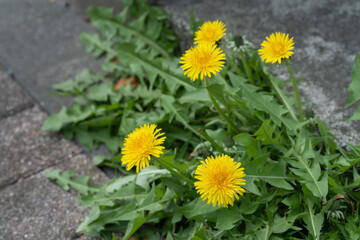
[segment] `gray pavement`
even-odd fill
[[[60,135],[41,132],[40,127],[46,115],[42,110],[51,113],[57,112],[62,105],[69,105],[71,100],[58,97],[50,97],[53,84],[74,76],[86,68],[96,71],[100,69],[100,61],[94,60],[83,48],[78,37],[80,32],[95,31],[87,22],[85,10],[90,5],[107,5],[120,9],[120,0],[0,0],[0,213],[0,239],[87,239],[75,233],[76,226],[86,214],[88,210],[78,205],[74,200],[78,195],[72,191],[66,192],[45,178],[43,172],[55,168],[79,170],[79,174],[88,174],[90,169],[94,169],[92,182],[102,184],[107,178],[80,149],[76,144],[65,139]],[[351,80],[351,72],[354,55],[360,49],[360,3],[355,0],[343,1],[329,0],[311,1],[261,0],[247,1],[243,0],[207,1],[180,0],[176,1],[154,0],[151,3],[162,7],[172,15],[171,21],[175,30],[182,38],[182,53],[191,45],[192,40],[188,34],[189,13],[191,9],[197,18],[204,20],[212,20],[219,19],[225,22],[228,32],[244,35],[257,46],[271,33],[278,31],[288,32],[295,40],[294,70],[296,77],[304,77],[308,79],[299,85],[303,99],[314,102],[312,107],[319,116],[328,123],[336,136],[343,142],[349,141],[356,144],[360,138],[358,122],[346,123],[342,122],[349,117],[354,108],[343,110],[348,94],[346,90]],[[284,68],[275,70],[285,79],[287,75]],[[5,72],[14,74],[15,80],[6,76]]]
[[[0,239],[8,240],[29,239],[92,239],[75,232],[78,225],[90,210],[81,206],[74,200],[80,195],[73,191],[66,192],[44,176],[45,172],[52,169],[71,170],[75,169],[78,175],[88,175],[92,169],[91,183],[100,185],[109,179],[102,171],[95,167],[90,157],[75,143],[67,140],[60,134],[49,134],[41,131],[41,126],[47,115],[42,109],[50,113],[56,112],[62,105],[69,104],[70,100],[50,96],[52,84],[74,76],[85,68],[99,69],[99,63],[86,54],[78,38],[78,34],[82,31],[91,31],[91,27],[71,10],[66,7],[63,1],[30,0],[0,0],[0,213]],[[16,81],[7,75],[15,75]]]
[[[0,22],[4,23],[0,25],[0,62],[14,73],[16,79],[37,102],[49,113],[54,113],[58,111],[62,105],[69,105],[71,100],[58,97],[50,97],[53,84],[67,79],[75,75],[84,69],[89,68],[95,71],[100,69],[100,64],[89,55],[85,51],[78,36],[83,31],[93,31],[93,28],[79,17],[70,9],[66,7],[63,1],[56,1],[38,0],[32,1],[28,0],[16,0],[12,1],[0,0]],[[9,20],[5,17],[10,16]]]
[[[33,101],[14,80],[9,77],[5,74],[5,69],[1,70],[1,65],[0,67],[0,74],[2,74],[0,83],[0,119],[14,114],[31,106],[35,103]]]
[[[62,135],[46,133],[41,131],[41,126],[47,115],[24,93],[15,81],[0,71],[0,84],[9,88],[1,89],[2,98],[1,109],[3,114],[0,118],[0,226],[0,239],[8,240],[27,239],[91,239],[74,232],[83,217],[87,215],[89,210],[79,205],[75,200],[79,195],[73,191],[67,192],[61,189],[57,185],[46,178],[43,173],[52,169],[71,170],[76,170],[78,175],[88,175],[91,170],[93,171],[91,180],[93,184],[101,185],[109,179],[105,174],[93,165],[92,160],[73,142],[66,140]],[[12,96],[22,98],[15,100]],[[13,99],[15,103],[11,104]]]

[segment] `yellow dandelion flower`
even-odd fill
[[[211,74],[215,75],[220,71],[224,64],[225,56],[222,50],[215,45],[210,43],[204,43],[197,45],[194,49],[193,47],[186,51],[182,57],[180,63],[185,75],[186,75],[193,81],[199,78],[199,74],[202,81],[205,76],[211,77]]]
[[[199,30],[195,32],[195,40],[194,38],[195,44],[205,43],[203,42],[215,43],[219,40],[225,35],[226,35],[225,31],[226,31],[225,25],[222,21],[217,20],[213,22],[208,21],[204,23],[202,26],[200,26]]]
[[[281,64],[281,59],[285,58],[289,58],[294,53],[291,51],[294,47],[294,45],[293,38],[289,39],[289,35],[284,33],[276,32],[278,33],[273,33],[262,42],[261,45],[262,48],[258,51],[261,56],[261,59],[267,63],[270,62],[274,63],[279,62],[277,63]]]
[[[142,168],[149,167],[149,161],[151,160],[151,156],[158,157],[162,154],[164,147],[160,145],[164,142],[166,137],[161,137],[165,133],[160,133],[161,129],[157,129],[155,124],[146,124],[137,128],[131,133],[127,137],[124,142],[124,148],[122,148],[122,165],[127,164],[126,169],[128,171],[136,165],[136,170],[137,174]]]
[[[195,172],[196,176],[194,177],[200,181],[194,183],[196,190],[200,194],[203,201],[209,200],[207,202],[208,205],[212,202],[214,207],[218,204],[219,208],[222,205],[227,206],[229,203],[232,207],[235,199],[239,199],[238,195],[242,196],[245,191],[240,185],[246,185],[244,177],[246,176],[244,173],[244,168],[240,168],[241,163],[235,162],[234,159],[227,155],[223,155],[214,157],[212,156],[208,157],[206,160],[201,162],[202,164],[198,166]]]

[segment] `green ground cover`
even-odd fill
[[[180,65],[179,39],[172,31],[167,14],[157,7],[149,6],[143,1],[123,1],[123,11],[116,14],[109,8],[89,8],[88,12],[92,25],[98,29],[98,33],[82,33],[81,38],[87,51],[103,61],[101,74],[85,70],[74,78],[55,85],[56,94],[64,96],[75,96],[72,106],[50,116],[43,125],[44,131],[62,131],[70,140],[75,138],[90,150],[104,143],[113,156],[95,156],[95,165],[111,167],[123,175],[119,178],[114,178],[102,186],[88,185],[89,175],[73,179],[74,171],[61,172],[57,170],[46,173],[47,177],[55,181],[67,191],[70,186],[83,196],[77,201],[84,206],[91,207],[91,211],[78,228],[79,232],[108,239],[127,239],[131,237],[155,239],[360,239],[360,228],[359,209],[360,201],[358,164],[360,160],[360,147],[349,144],[345,147],[340,147],[330,130],[318,117],[314,116],[308,103],[303,117],[295,94],[284,90],[287,85],[301,80],[289,75],[290,81],[283,81],[269,71],[269,67],[291,67],[290,61],[275,66],[263,62],[258,53],[258,48],[240,36],[234,36],[228,32],[217,44],[226,54],[226,62],[219,73],[203,80],[192,81],[185,75]],[[208,205],[197,192],[193,183],[197,180],[195,170],[207,157],[227,154],[244,168],[246,185],[242,186],[246,191],[233,205],[219,206]],[[138,173],[134,170],[127,171],[122,162],[121,148],[127,135],[145,124],[156,124],[166,138],[162,156],[150,160],[150,167],[144,168]],[[348,105],[355,104],[360,98],[360,55],[356,55]],[[190,33],[192,37],[202,23],[191,17],[190,22]],[[350,120],[360,120],[359,108]]]

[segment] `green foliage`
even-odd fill
[[[92,24],[98,29],[99,33],[82,33],[81,38],[87,51],[97,58],[103,57],[103,73],[96,74],[86,70],[70,80],[54,85],[57,94],[63,96],[75,96],[73,104],[69,109],[63,107],[59,113],[51,115],[42,126],[44,131],[62,131],[70,139],[75,138],[90,150],[101,144],[105,145],[114,156],[98,156],[94,158],[95,165],[112,167],[125,175],[111,180],[100,187],[88,185],[89,176],[74,178],[75,172],[54,170],[46,173],[47,178],[54,180],[66,191],[71,187],[83,196],[76,201],[92,210],[76,230],[91,235],[115,240],[115,232],[125,239],[132,237],[154,239],[272,239],[360,239],[359,194],[360,176],[358,170],[360,159],[360,146],[347,145],[347,149],[339,146],[329,128],[318,118],[310,118],[300,122],[294,110],[295,102],[292,94],[284,91],[286,83],[267,71],[267,65],[260,61],[256,50],[242,37],[229,34],[219,44],[228,51],[227,63],[222,72],[210,79],[208,85],[191,81],[185,77],[179,65],[178,39],[170,28],[167,15],[159,8],[147,5],[145,1],[133,1],[123,0],[123,12],[114,15],[112,8],[89,8],[88,12]],[[196,166],[207,156],[226,153],[242,164],[246,175],[246,193],[230,207],[213,207],[202,200],[192,183]],[[121,149],[124,138],[137,127],[146,123],[156,123],[166,135],[166,152],[160,159],[138,173],[126,172],[121,163]],[[359,100],[360,58],[356,55],[348,107]],[[134,75],[140,82],[132,87],[130,82],[115,91],[114,86],[120,78],[126,79]],[[200,23],[192,14],[190,31],[193,35]],[[358,119],[356,112],[352,120]]]
[[[355,59],[353,67],[352,77],[352,81],[348,89],[351,93],[347,101],[346,107],[348,107],[360,100],[360,54],[356,54],[355,57]],[[360,120],[360,108],[358,107],[356,111],[352,117],[348,120]]]
[[[58,170],[53,170],[45,173],[46,177],[52,180],[55,180],[57,184],[65,190],[69,190],[70,188],[71,187],[78,192],[83,195],[86,195],[90,193],[88,192],[97,192],[98,188],[94,186],[90,186],[88,183],[90,178],[90,176],[82,176],[75,178],[72,177],[76,174],[74,170],[67,171],[60,173],[60,171]]]

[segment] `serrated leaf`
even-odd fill
[[[275,130],[275,126],[271,126],[271,121],[269,120],[265,120],[262,124],[260,128],[252,135],[255,136],[257,140],[259,140],[264,144],[276,143],[277,145],[278,141],[277,138],[273,138],[272,136],[273,136]]]
[[[151,166],[148,168],[146,168],[142,170],[136,175],[131,175],[117,179],[116,181],[111,184],[106,188],[106,192],[109,193],[119,190],[122,186],[129,184],[129,183],[134,181],[135,179],[140,177],[140,180],[139,185],[144,187],[144,184],[148,184],[152,181],[163,177],[170,176],[171,176],[170,172],[168,170],[164,169],[160,169],[155,166]]]
[[[154,187],[138,205],[135,201],[132,201],[128,204],[115,208],[112,208],[108,210],[105,210],[98,215],[96,219],[91,221],[86,221],[86,224],[82,223],[77,230],[92,235],[96,234],[104,228],[106,224],[117,223],[124,221],[136,221],[136,219],[142,217],[144,211],[154,212],[163,210],[165,206],[163,202],[168,200],[158,199],[155,192],[155,188]],[[129,231],[131,233],[132,226]],[[140,221],[138,224],[142,224]]]
[[[271,118],[277,126],[280,126],[280,123],[283,123],[288,129],[292,131],[302,127],[308,123],[308,121],[298,122],[288,117],[283,117],[289,111],[281,105],[275,102],[271,96],[267,96],[256,92],[256,88],[244,82],[243,79],[229,72],[230,79],[234,79],[231,81],[236,81],[240,84],[242,88],[242,92],[249,100],[252,105],[257,109],[265,112],[269,114]]]
[[[49,131],[53,132],[58,131],[62,128],[63,124],[65,124],[71,122],[71,120],[69,120],[67,113],[67,108],[63,106],[58,114],[53,114],[46,119],[42,126],[42,131]]]
[[[111,55],[116,56],[116,52],[112,49],[112,45],[110,41],[102,39],[98,34],[82,33],[81,32],[80,37],[80,38],[85,47],[87,53],[92,53],[95,58],[99,57],[105,53],[107,53]]]
[[[292,229],[292,222],[291,222],[285,217],[280,217],[277,213],[274,218],[274,222],[272,226],[272,232],[275,233],[283,233],[290,229]],[[300,230],[302,229],[297,229]]]
[[[72,177],[76,174],[74,170],[65,171],[61,173],[60,170],[53,170],[45,172],[45,176],[51,180],[55,180],[58,185],[62,188],[67,191],[71,187],[78,192],[83,195],[87,195],[90,192],[97,192],[98,188],[93,186],[89,186],[88,183],[90,177],[88,176],[83,176],[75,178]]]
[[[220,230],[229,230],[233,228],[237,222],[243,218],[242,215],[237,212],[236,209],[221,209],[218,214],[216,225],[215,227]]]
[[[113,84],[109,81],[104,82],[104,83],[92,86],[87,90],[86,95],[85,95],[87,99],[95,101],[107,101],[111,95],[115,95],[116,94],[113,88]]]
[[[209,205],[205,202],[199,197],[187,204],[180,209],[180,212],[183,213],[186,218],[191,219],[197,216],[206,214],[211,213],[219,209],[219,207],[213,207],[213,205]]]
[[[81,224],[80,224],[76,230],[76,232],[84,232],[92,236],[100,236],[100,231],[102,228],[103,227],[97,228],[89,228],[89,224],[90,224],[94,221],[99,218],[100,214],[100,210],[99,206],[94,206],[90,212],[88,216],[87,215]]]
[[[128,223],[126,231],[124,237],[121,239],[125,240],[129,239],[132,235],[132,234],[136,232],[136,230],[142,226],[146,221],[148,219],[148,215],[147,217],[140,216],[133,220]]]
[[[206,235],[206,228],[204,226],[200,225],[197,227],[196,228],[194,232],[194,236],[193,236],[189,239],[194,240],[206,240],[208,239]]]
[[[252,158],[256,158],[258,157],[258,153],[257,144],[255,140],[250,134],[246,133],[241,133],[233,137],[233,139],[235,142],[237,144],[245,147],[247,155],[252,156],[254,157]]]
[[[131,36],[136,37],[137,47],[142,45],[147,44],[161,53],[164,57],[169,58],[169,54],[158,42],[156,36],[148,36],[144,30],[145,21],[148,14],[148,12],[145,12],[135,20],[129,23],[124,23],[124,13],[121,15],[113,18],[110,13],[110,10],[105,8],[90,8],[89,11],[92,23],[101,29],[105,26],[117,27],[122,35],[130,42]],[[143,41],[144,44],[140,44],[140,41]],[[105,11],[99,11],[100,9]],[[108,36],[111,37],[111,34]]]
[[[268,224],[266,224],[265,228],[263,228],[255,232],[257,239],[258,240],[268,240],[271,234],[271,230]]]
[[[159,59],[152,59],[151,61],[147,59],[145,55],[140,55],[139,53],[135,53],[135,46],[132,44],[128,43],[124,43],[119,45],[115,48],[121,58],[126,59],[129,63],[134,63],[142,66],[142,67],[147,69],[147,71],[152,71],[156,73],[162,77],[165,81],[169,83],[169,81],[177,83],[181,85],[190,90],[191,89],[197,89],[192,85],[190,84],[186,78],[182,76],[178,76],[169,72],[169,71],[162,68],[162,65]]]
[[[259,177],[270,184],[276,187],[281,188],[288,190],[292,190],[295,189],[285,180],[287,179],[285,162],[281,159],[278,163],[270,165],[265,167],[264,171],[261,172]]]
[[[77,91],[82,92],[87,88],[93,84],[99,81],[103,76],[102,74],[94,74],[92,73],[88,70],[84,70],[78,74],[73,78],[53,85],[53,88],[60,91],[68,92],[72,93],[76,93]]]
[[[199,136],[202,137],[200,133],[187,123],[190,122],[186,116],[178,111],[179,110],[176,110],[181,108],[176,104],[175,99],[174,97],[167,95],[162,95],[161,98],[162,102],[161,100],[162,105],[167,112],[172,114],[176,119],[184,125],[187,129],[191,130],[194,134]]]
[[[244,171],[246,175],[245,177],[246,181],[246,185],[243,187],[248,191],[249,191],[257,195],[261,195],[261,194],[258,188],[255,183],[255,181],[259,181],[262,179],[259,175],[259,171],[265,163],[266,159],[268,158],[268,154],[264,154],[264,155],[258,157],[251,161],[244,162],[242,165],[245,169]]]
[[[303,218],[307,226],[306,226],[309,231],[309,232],[313,237],[313,238],[317,240],[320,239],[320,234],[324,220],[324,216],[322,213],[314,214],[313,205],[310,201],[312,201],[310,199],[306,199],[306,203],[307,207],[306,211],[307,213]]]
[[[44,131],[58,131],[64,126],[67,124],[71,123],[75,123],[83,120],[94,114],[94,113],[96,109],[94,105],[89,105],[85,107],[80,107],[80,105],[78,104],[74,104],[68,111],[66,107],[62,107],[62,108],[59,113],[55,114],[53,114],[46,119],[42,127],[43,132]]]
[[[296,142],[294,147],[295,151],[292,152],[295,158],[296,159],[288,159],[287,163],[288,162],[295,168],[289,168],[292,172],[303,179],[301,182],[305,183],[314,196],[319,197],[326,197],[328,190],[328,175],[326,171],[321,178],[321,169],[318,158],[314,156],[316,156],[315,152],[312,148],[311,140],[300,135],[299,135]]]
[[[112,210],[101,212],[98,205],[91,210],[90,215],[93,211],[93,214],[91,218],[86,217],[82,223],[81,223],[77,229],[77,232],[83,232],[91,236],[100,236],[100,233],[104,228],[106,224],[121,221],[130,221],[140,216],[136,211],[134,211],[135,206],[135,202],[130,202],[130,203],[114,209]]]
[[[88,207],[97,205],[102,206],[114,206],[115,202],[122,201],[133,201],[134,199],[138,200],[147,196],[144,192],[135,192],[135,186],[131,184],[126,186],[123,186],[120,191],[117,191],[113,193],[107,193],[106,191],[107,187],[114,181],[110,181],[100,188],[100,190],[96,193],[91,195],[87,195],[79,199],[77,199],[78,202],[84,206]]]
[[[239,212],[244,215],[247,215],[252,214],[260,207],[260,203],[256,201],[253,201],[250,196],[252,196],[248,194],[245,194],[242,198],[240,202]],[[261,195],[260,193],[256,195]],[[248,186],[248,183],[247,184]]]
[[[191,103],[193,104],[195,102],[211,102],[209,95],[206,89],[207,88],[199,88],[199,89],[192,91],[188,91],[183,94],[178,100],[181,103]]]
[[[255,178],[247,177],[245,177],[246,181],[246,185],[243,188],[252,193],[257,195],[261,195],[260,191],[259,190],[255,183]]]
[[[86,146],[91,152],[93,144],[94,141],[102,143],[104,143],[108,149],[109,149],[112,154],[116,154],[118,152],[119,146],[119,140],[120,138],[116,136],[111,136],[108,129],[103,129],[95,131],[90,131],[86,129],[81,128],[77,127],[79,128],[74,128],[74,132],[77,134],[79,142]]]

